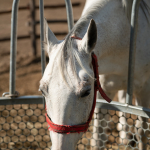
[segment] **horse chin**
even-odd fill
[[[50,133],[52,144],[51,150],[75,150],[76,145],[78,141],[79,141],[82,136],[83,133],[76,133],[64,134],[58,133],[51,131],[50,132]]]

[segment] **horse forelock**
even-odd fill
[[[72,36],[75,32],[74,28],[66,37],[60,51],[58,60],[59,62],[59,67],[60,73],[62,76],[64,81],[68,84],[67,81],[68,81],[67,78],[70,77],[68,71],[67,72],[68,62],[71,69],[72,73],[72,74],[77,81],[78,81],[79,78],[77,74],[77,70],[76,65],[77,67],[76,63],[78,63],[78,64],[89,76],[90,77],[93,79],[93,78],[88,72],[88,70],[86,70],[82,63],[82,59],[81,61],[80,56],[78,49],[79,47],[78,48],[76,40],[78,39],[71,38],[71,34]]]
[[[76,75],[76,69],[75,62],[74,53],[74,49],[72,48],[74,43],[70,36],[71,36],[71,33],[69,33],[65,39],[65,40],[61,48],[59,58],[59,66],[60,72],[62,76],[64,81],[66,82],[67,81],[66,79],[66,75],[67,77],[66,72],[68,75],[67,68],[67,62],[69,61],[72,72],[75,77]]]

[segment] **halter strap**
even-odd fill
[[[93,52],[92,54],[92,63],[93,67],[96,80],[96,81],[95,85],[97,89],[100,93],[103,98],[108,102],[110,103],[112,100],[106,95],[101,86],[99,79],[98,65],[97,57]]]
[[[98,67],[98,63],[96,55],[93,52],[92,54],[92,62],[94,73],[96,80],[94,84],[94,95],[92,109],[90,113],[89,117],[86,123],[78,125],[71,125],[73,126],[67,125],[58,125],[52,122],[50,117],[49,117],[47,113],[45,114],[47,123],[48,123],[49,127],[48,129],[55,132],[60,133],[67,134],[71,133],[75,133],[86,132],[89,126],[89,124],[92,119],[92,118],[94,111],[96,103],[97,90],[98,91],[99,91],[101,95],[106,101],[110,103],[112,100],[106,95],[101,87],[99,79]],[[76,37],[75,37],[75,39],[81,39]],[[74,38],[73,36],[72,38]]]

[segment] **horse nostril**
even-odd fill
[[[39,89],[40,92],[41,90],[42,95],[45,96],[45,92],[44,94],[43,90]]]
[[[41,91],[43,96],[46,96],[47,95],[49,90],[48,86],[44,85],[43,87],[43,85],[39,87],[39,91]]]

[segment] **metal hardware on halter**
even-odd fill
[[[3,93],[2,97],[10,97],[10,98],[14,97],[18,97],[20,95],[18,91],[15,91],[15,94],[9,94],[9,92],[7,92]]]

